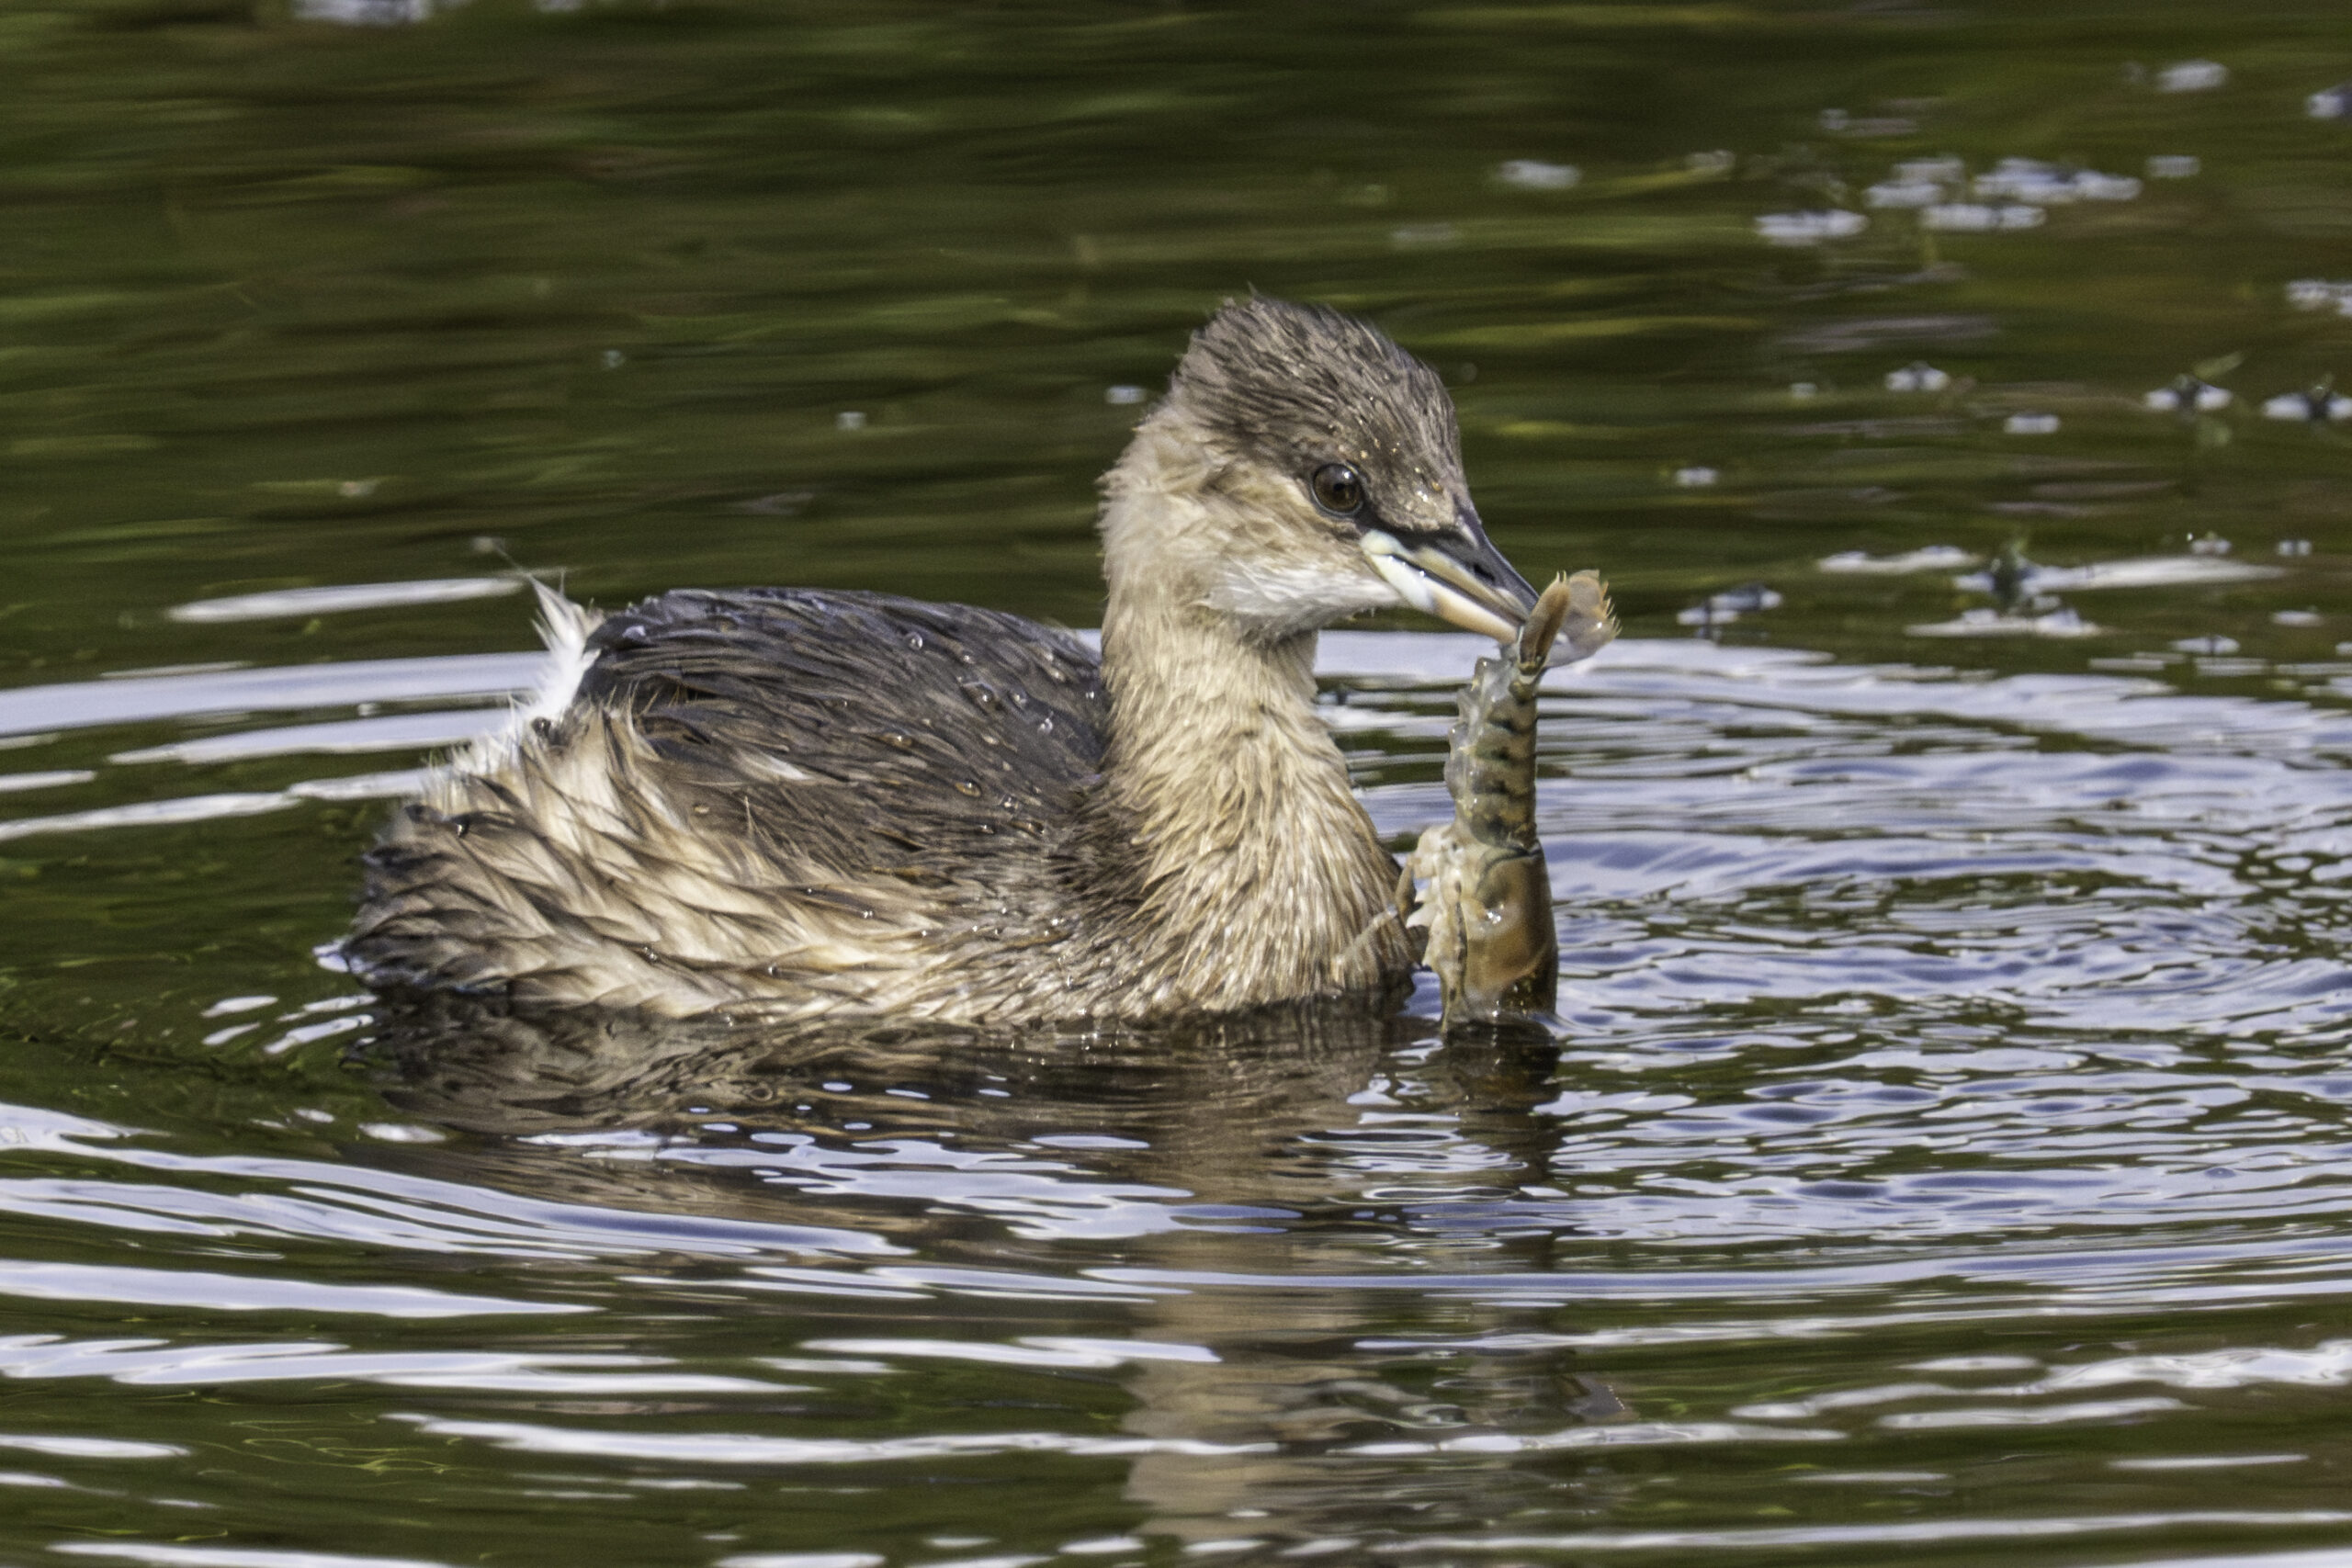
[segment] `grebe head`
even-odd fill
[[[1197,509],[1152,551],[1156,569],[1181,576],[1184,592],[1257,635],[1274,638],[1317,627],[1363,611],[1403,604],[1510,643],[1536,603],[1536,593],[1487,538],[1463,476],[1454,410],[1438,375],[1366,323],[1327,310],[1256,298],[1226,305],[1194,337],[1161,404],[1141,434],[1194,449]]]

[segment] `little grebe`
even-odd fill
[[[793,589],[672,592],[601,618],[544,594],[560,673],[507,730],[458,759],[398,814],[368,857],[364,902],[344,951],[370,986],[491,992],[520,1002],[628,1007],[671,1015],[738,1010],[785,1019],[887,1014],[977,1024],[1084,1017],[1138,1020],[1380,989],[1410,971],[1416,942],[1394,912],[1397,864],[1379,841],[1312,700],[1317,629],[1361,612],[1404,604],[1506,642],[1515,638],[1537,595],[1487,539],[1464,483],[1452,405],[1437,375],[1363,321],[1262,298],[1228,304],[1196,333],[1170,386],[1104,480],[1100,526],[1109,592],[1098,656],[1068,633],[1004,613],[870,593]]]

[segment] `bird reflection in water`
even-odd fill
[[[1131,1402],[1119,1430],[1154,1445],[1129,1460],[1125,1495],[1148,1514],[1136,1528],[1193,1544],[1247,1536],[1286,1545],[1351,1537],[1387,1520],[1427,1528],[1493,1496],[1430,1467],[1430,1445],[1444,1443],[1464,1467],[1506,1463],[1479,1443],[1631,1417],[1615,1391],[1569,1369],[1560,1349],[1368,1348],[1399,1327],[1393,1292],[1363,1289],[1363,1277],[1430,1271],[1495,1277],[1554,1271],[1562,1230],[1522,1190],[1544,1184],[1556,1126],[1542,1115],[1557,1048],[1542,1032],[1453,1031],[1382,1002],[1304,1004],[1149,1028],[1003,1032],[870,1024],[817,1029],[587,1010],[532,1010],[441,995],[392,998],[361,1055],[394,1104],[478,1136],[390,1156],[438,1177],[543,1200],[714,1221],[834,1227],[904,1253],[891,1261],[1035,1280],[1049,1304],[974,1308],[986,1339],[1080,1319],[1115,1337],[1195,1348],[1216,1359],[1140,1359],[1114,1373]],[[1557,1325],[1553,1312],[1475,1292],[1434,1303],[1415,1292],[1412,1326],[1454,1340]],[[584,1158],[582,1144],[635,1135],[673,1158]],[[854,1332],[888,1334],[893,1303],[855,1301]],[[791,1310],[836,1311],[842,1303],[786,1294]],[[1172,1282],[1118,1292],[1129,1270]],[[1057,1280],[1097,1301],[1052,1300]],[[857,1281],[854,1260],[831,1259],[840,1280]]]

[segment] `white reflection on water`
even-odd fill
[[[1931,205],[1920,209],[1920,224],[1928,229],[1963,232],[2026,230],[2041,227],[2047,216],[2040,207],[2016,203],[1996,206],[1983,203],[1959,202]]]
[[[83,832],[130,828],[176,825],[266,814],[309,802],[398,797],[415,794],[426,776],[421,770],[401,771],[299,782],[283,791],[228,793],[172,798],[52,816],[0,821],[0,841],[44,834]]]
[[[206,1271],[0,1260],[0,1295],[34,1299],[117,1303],[209,1311],[263,1312],[299,1311],[418,1319],[510,1314],[566,1314],[594,1310],[579,1304],[517,1301],[452,1294],[417,1287],[340,1285],[263,1276],[236,1276]]]
[[[196,1546],[124,1542],[63,1541],[50,1546],[49,1551],[88,1557],[107,1558],[152,1565],[155,1568],[448,1568],[435,1560],[357,1555],[333,1551],[212,1546]]]
[[[359,27],[392,27],[428,21],[435,8],[435,0],[295,0],[293,13],[299,19]]]
[[[1907,636],[1921,637],[1974,638],[2037,637],[2065,640],[2104,636],[2104,627],[2082,619],[2073,609],[2063,608],[2034,615],[2007,614],[1988,608],[1974,608],[1944,622],[1915,624],[1905,627]]]
[[[1554,191],[1572,188],[1581,181],[1581,171],[1574,165],[1524,159],[1508,161],[1498,166],[1494,176],[1498,184],[1528,190]]]
[[[0,1450],[30,1452],[54,1457],[115,1460],[165,1459],[182,1456],[188,1450],[176,1445],[105,1438],[23,1434],[0,1434]]]
[[[1152,1341],[1092,1339],[1066,1337],[1031,1337],[1014,1345],[909,1338],[831,1338],[808,1341],[803,1348],[850,1355],[962,1360],[1001,1365],[1107,1370],[1137,1361],[1162,1360],[1216,1362],[1220,1357],[1205,1347]]]
[[[220,671],[0,690],[0,735],[22,735],[224,714],[344,706],[368,703],[509,695],[530,688],[546,664],[541,653],[460,655]]]
[[[54,770],[46,772],[14,774],[0,774],[0,793],[24,793],[90,783],[97,776],[90,770]]]
[[[2049,567],[2029,562],[2022,584],[2030,592],[2045,592],[2233,583],[2275,580],[2286,575],[2286,568],[2225,559],[2226,543],[2219,549],[2199,550],[2188,555],[2127,558],[2095,562],[2075,567]],[[1975,592],[1992,592],[1995,585],[1989,574],[1979,573],[1955,578],[1954,586]]]
[[[1521,1084],[1409,1020],[1329,1052],[1174,1049],[1122,1068],[1101,1041],[991,1055],[969,1040],[817,1062],[754,1055],[743,1069],[660,1036],[501,1055],[507,1017],[466,1038],[480,1079],[339,1118],[332,1158],[195,1153],[98,1122],[22,1120],[25,1154],[0,1177],[0,1216],[38,1233],[141,1241],[145,1268],[48,1278],[63,1297],[138,1301],[145,1340],[23,1344],[20,1374],[165,1383],[399,1386],[420,1435],[686,1481],[697,1467],[955,1462],[1023,1452],[1121,1461],[1148,1516],[1194,1544],[1231,1538],[1235,1502],[1272,1503],[1291,1543],[1321,1516],[1281,1496],[1347,1470],[1354,1493],[1518,1457],[1704,1447],[1713,1462],[1774,1467],[1806,1450],[1839,1455],[1845,1475],[1925,1473],[1926,1447],[2131,1429],[2151,1443],[2211,1449],[2202,1413],[2278,1388],[2335,1386],[2343,1343],[2233,1329],[2225,1314],[2254,1304],[2332,1313],[2352,1288],[2332,1221],[2352,1199],[2351,1080],[2335,1059],[2352,1027],[2334,897],[2352,863],[2352,716],[2314,704],[2192,695],[2149,678],[1965,675],[1770,649],[1634,639],[1546,681],[1540,814],[1563,921],[1569,1028]],[[439,1298],[571,1308],[583,1329],[616,1321],[754,1323],[746,1350],[625,1362],[499,1339],[498,1318],[454,1318],[456,1345],[219,1337],[203,1324],[354,1250],[466,1270]],[[1487,645],[1471,637],[1336,633],[1323,657],[1375,820],[1402,835],[1447,809],[1432,776],[1453,683]],[[786,1373],[842,1396],[888,1371],[907,1401],[968,1377],[1057,1412],[1080,1385],[1132,1402],[1123,1432],[1065,1414],[883,1432],[760,1410]],[[1475,1383],[1497,1361],[1651,1357],[1650,1373],[1713,1346],[1750,1365],[1736,1387],[1584,1393],[1478,1404],[1416,1383],[1415,1368]],[[373,1028],[375,1003],[275,983],[286,1029]],[[2199,1346],[2070,1348],[2144,1330],[2152,1314],[2209,1334]],[[192,689],[221,679],[334,691],[333,669],[189,674]],[[2036,1365],[1958,1363],[1926,1352],[1996,1335]],[[456,1122],[444,1144],[371,1145],[351,1128]],[[2208,581],[2245,563],[2188,555],[2134,569]],[[474,1401],[612,1400],[610,1421]],[[1694,1528],[1661,1552],[1748,1548]],[[1319,1323],[1319,1349],[1264,1337]],[[1348,1549],[1371,1558],[1407,1548],[1393,1533]],[[1876,1365],[1882,1344],[1932,1373]],[[2274,1515],[2195,1516],[2261,1529]]]
[[[614,1456],[661,1461],[770,1465],[830,1465],[933,1461],[954,1457],[1017,1453],[1058,1453],[1099,1457],[1129,1457],[1156,1453],[1206,1457],[1273,1452],[1272,1442],[1217,1443],[1188,1438],[1158,1439],[1140,1437],[1086,1437],[1043,1431],[945,1434],[891,1438],[792,1438],[757,1433],[674,1433],[566,1428],[522,1423],[458,1420],[419,1415],[398,1415],[390,1418],[409,1422],[430,1435],[473,1438],[504,1449],[536,1453]]]
[[[296,805],[299,797],[286,792],[237,792],[166,799],[39,818],[18,818],[0,823],[0,841],[44,833],[89,831],[125,828],[174,825],[266,813]]]
[[[118,765],[173,761],[196,764],[303,753],[356,753],[447,747],[466,743],[503,726],[510,716],[504,709],[467,709],[388,716],[269,729],[245,731],[117,753],[107,759]]]
[[[1864,214],[1833,209],[1761,214],[1754,220],[1757,233],[1770,244],[1798,246],[1817,244],[1829,240],[1849,238],[1867,230],[1870,220]]]
[[[170,619],[185,623],[209,624],[325,615],[368,609],[397,608],[505,596],[518,592],[523,583],[515,577],[415,580],[280,590],[185,603],[167,611]]]
[[[1947,571],[1975,564],[1977,557],[1955,547],[1930,546],[1886,557],[1873,557],[1860,551],[1840,552],[1821,559],[1815,564],[1822,571],[1841,574],[1896,576],[1932,571]]]
[[[1444,1453],[1532,1453],[1564,1450],[1666,1447],[1732,1443],[1837,1442],[1846,1435],[1836,1430],[1769,1427],[1736,1422],[1663,1422],[1578,1427],[1544,1433],[1469,1435],[1427,1442],[1385,1442],[1358,1445],[1340,1451],[1370,1458]]]
[[[2166,64],[2157,74],[2155,85],[2160,92],[2176,93],[2212,91],[2226,85],[2231,78],[2230,68],[2220,62],[2202,58]]]
[[[271,1382],[359,1382],[409,1389],[458,1389],[547,1396],[772,1395],[808,1391],[809,1385],[683,1371],[666,1358],[619,1354],[380,1350],[355,1351],[333,1342],[305,1341],[175,1345],[161,1337],[77,1341],[50,1336],[0,1337],[0,1377],[21,1380],[96,1377],[129,1386],[208,1386]],[[95,1439],[60,1438],[41,1452],[110,1458],[179,1454],[182,1449]],[[0,1448],[30,1447],[33,1440],[0,1438]]]
[[[529,1199],[494,1190],[340,1162],[248,1156],[199,1156],[151,1147],[137,1132],[21,1106],[0,1106],[0,1146],[20,1153],[41,1150],[145,1170],[163,1179],[146,1181],[20,1176],[0,1179],[0,1213],[65,1223],[75,1228],[216,1241],[240,1237],[333,1245],[361,1239],[371,1248],[430,1255],[579,1259],[668,1254],[756,1262],[817,1255],[895,1255],[905,1250],[876,1235],[806,1224],[633,1212],[622,1208]],[[273,1296],[273,1279],[84,1265],[0,1262],[0,1294],[260,1310],[288,1306],[427,1316],[483,1311],[576,1312],[576,1303],[481,1302],[429,1292],[375,1293],[375,1287],[290,1285],[297,1296]],[[1092,1288],[1095,1296],[1147,1293],[1106,1284]]]
[[[2352,1512],[2309,1509],[2268,1511],[2214,1510],[2093,1515],[2028,1519],[1962,1519],[1838,1526],[1831,1525],[1739,1529],[1645,1530],[1597,1530],[1557,1535],[1431,1536],[1373,1547],[1382,1556],[1408,1556],[1430,1552],[1519,1552],[1530,1551],[1746,1551],[1765,1548],[1930,1544],[2062,1538],[2115,1533],[2191,1529],[2199,1527],[2287,1528],[2352,1523]]]

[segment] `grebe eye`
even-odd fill
[[[1317,502],[1329,512],[1342,515],[1351,514],[1360,510],[1364,502],[1363,487],[1360,477],[1352,468],[1344,464],[1328,464],[1317,469],[1311,477],[1311,488]]]

